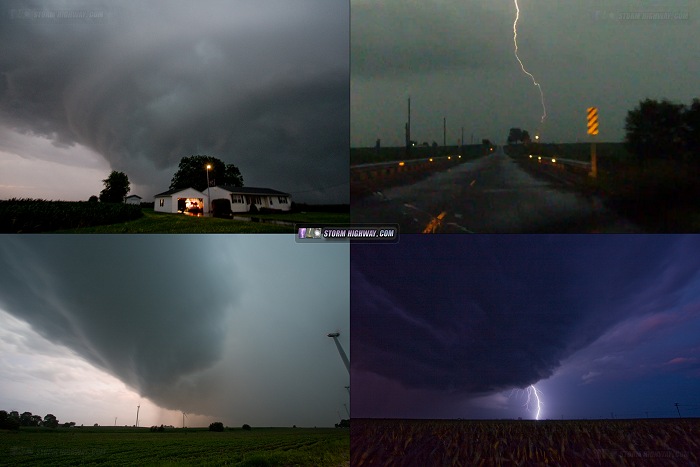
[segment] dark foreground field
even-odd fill
[[[347,466],[349,459],[349,433],[348,429],[261,428],[245,431],[240,429],[230,430],[219,433],[201,429],[171,429],[161,433],[153,433],[147,428],[76,428],[55,429],[22,429],[18,432],[0,431],[0,465],[223,465],[246,466]]]
[[[692,419],[529,421],[405,420],[353,419],[351,430],[351,466],[375,466],[532,465],[675,465],[680,466],[697,465],[700,458],[700,419]]]

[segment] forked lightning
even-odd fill
[[[541,117],[541,122],[545,122],[544,121],[547,115],[546,110],[543,91],[539,83],[537,82],[532,74],[526,70],[521,60],[518,55],[517,34],[517,24],[519,17],[520,10],[519,8],[518,1],[514,0],[515,5],[516,9],[516,17],[513,26],[514,39],[515,55],[521,67],[522,71],[526,74],[531,78],[534,85],[538,87],[541,97],[541,102],[543,110],[543,113]]]

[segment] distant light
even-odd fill
[[[209,170],[211,169],[211,165],[209,164],[208,163],[206,167],[208,171]]]
[[[430,158],[429,161],[432,162],[433,162],[433,158]]]
[[[399,164],[399,166],[404,166],[405,164],[405,162],[404,161],[400,161]]]
[[[534,156],[530,155],[529,154],[529,158],[532,158]]]
[[[461,159],[461,155],[460,155],[457,157]]]
[[[448,160],[451,160],[451,156],[448,156]]]
[[[538,156],[538,160],[541,160],[541,156]]]
[[[554,158],[552,158],[552,163],[556,163],[556,159]]]

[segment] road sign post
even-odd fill
[[[587,110],[587,130],[588,134],[592,136],[591,149],[591,171],[589,175],[594,178],[598,177],[597,176],[597,165],[596,142],[595,138],[598,133],[598,111],[597,107],[589,107]]]

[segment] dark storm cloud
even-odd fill
[[[343,348],[349,352],[349,262],[348,245],[330,245],[324,249],[299,247],[289,236],[209,236],[63,236],[9,237],[0,244],[0,309],[30,324],[32,329],[53,343],[64,345],[99,369],[105,370],[161,407],[223,418],[225,423],[254,423],[266,426],[332,424],[347,397],[348,374],[328,333],[340,328]],[[39,402],[44,397],[25,388]]]
[[[479,394],[528,385],[551,376],[563,359],[593,342],[614,325],[630,317],[668,310],[679,305],[686,286],[697,274],[700,263],[696,254],[700,241],[695,237],[601,236],[469,236],[404,236],[397,246],[353,245],[351,257],[352,366],[359,374],[370,372],[398,382],[409,389],[446,390],[462,394]]]
[[[235,285],[239,271],[229,271],[231,287],[227,290],[219,287],[221,270],[215,253],[182,247],[182,241],[168,236],[137,242],[128,239],[91,237],[69,239],[57,242],[48,236],[21,243],[9,239],[1,248],[3,268],[0,277],[0,306],[30,322],[41,335],[74,350],[93,364],[117,376],[146,396],[158,396],[159,388],[181,384],[181,377],[210,365],[221,356],[227,312],[240,292]],[[155,245],[173,254],[167,255],[155,254]]]
[[[84,144],[105,157],[116,170],[125,170],[133,182],[162,190],[182,157],[196,153],[213,155],[240,167],[247,184],[267,185],[294,192],[336,186],[324,192],[338,198],[347,192],[347,165],[349,114],[348,89],[348,7],[346,2],[305,0],[294,2],[272,1],[264,2],[164,2],[139,5],[127,2],[104,8],[80,2],[6,4],[0,30],[3,51],[0,55],[0,123],[17,131],[49,137],[57,145]],[[99,11],[105,17],[95,21],[69,21],[14,18],[12,11]],[[157,188],[148,169],[160,172]],[[320,190],[310,194],[320,199]]]
[[[377,3],[359,2],[352,6],[351,68],[354,78],[374,78],[386,75],[391,76],[450,70],[464,70],[502,65],[509,57],[501,41],[495,40],[501,33],[503,18],[496,15],[477,2],[472,2],[472,8],[458,7],[445,2],[407,2],[400,0],[392,0]]]

